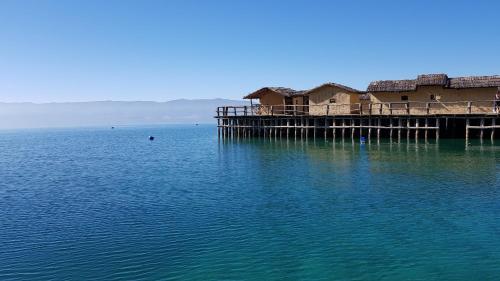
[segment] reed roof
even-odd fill
[[[440,86],[444,88],[460,89],[471,88],[481,88],[500,87],[500,76],[474,76],[464,77],[450,78],[445,74],[425,74],[419,75],[416,79],[408,80],[394,80],[374,81],[370,83],[367,89],[368,92],[399,92],[416,91],[419,86]]]
[[[339,88],[348,92],[355,93],[362,93],[362,91],[355,89],[341,84],[335,83],[333,83],[329,82],[331,83],[326,83],[309,90],[304,93],[306,95],[316,92],[316,91],[325,87],[335,87]]]
[[[263,95],[270,92],[276,93],[285,97],[298,96],[304,95],[303,94],[307,91],[299,90],[295,90],[290,88],[282,87],[265,87],[251,93],[244,97],[244,99],[254,99],[259,98]]]

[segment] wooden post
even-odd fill
[[[313,129],[313,139],[316,140],[316,136],[318,124],[318,122],[317,118],[312,119],[314,120],[313,123],[314,128]]]
[[[440,121],[438,117],[436,120],[436,128],[437,126],[436,133],[436,141],[438,141],[440,136]]]
[[[401,137],[402,119],[400,118],[398,118],[398,143],[402,142],[401,141]]]
[[[392,117],[388,118],[390,119],[390,131],[389,133],[391,142],[392,142],[393,134],[393,119]]]
[[[377,140],[381,139],[380,138],[381,122],[381,118],[379,115],[378,119],[377,132]]]
[[[372,114],[372,103],[370,103],[368,104],[369,112],[370,117]]]
[[[407,142],[409,142],[410,134],[410,129],[411,123],[409,118],[407,118],[406,126],[407,128]]]
[[[333,124],[333,129],[332,133],[333,135],[332,137],[335,142],[336,134],[336,127],[335,129],[336,125],[336,119],[333,119],[333,123],[332,126]]]
[[[480,121],[480,127],[481,125],[480,134],[480,138],[481,142],[483,140],[484,130],[484,118],[481,118]]]
[[[471,114],[471,113],[472,109],[471,111],[472,104],[473,103],[469,101],[468,103],[467,101],[467,114]]]
[[[351,128],[351,139],[354,139],[355,129],[355,123],[354,119],[351,118],[350,126]]]
[[[345,134],[345,119],[342,119],[342,140],[344,140]]]
[[[286,129],[286,137],[288,141],[289,135],[290,120],[291,119],[286,119],[287,128]]]
[[[468,144],[469,136],[469,130],[470,120],[468,117],[466,120],[466,135],[465,133],[466,144]]]
[[[491,136],[491,140],[493,143],[494,139],[495,130],[496,128],[495,129],[496,126],[496,119],[494,116],[492,119],[492,127],[491,134],[490,138]]]
[[[419,128],[419,118],[416,118],[415,125],[416,126],[415,133],[415,140],[418,140]]]
[[[410,103],[408,102],[407,101],[405,105],[406,109],[406,114],[409,115],[410,115]]]
[[[368,120],[368,139],[370,142],[372,127],[372,121],[371,116]],[[370,111],[371,113],[371,108]]]
[[[308,139],[309,126],[310,122],[309,117],[306,117],[305,120],[306,120],[305,131],[305,138]]]
[[[328,121],[327,117],[325,117],[324,130],[324,138],[326,142],[327,139],[327,133]]]
[[[304,119],[305,118],[301,117],[301,139],[305,138],[304,137]]]
[[[430,103],[426,103],[426,115],[429,115],[430,113]]]
[[[425,142],[427,142],[428,136],[428,118],[425,118],[425,129],[426,127],[424,134]]]

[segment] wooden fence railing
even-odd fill
[[[500,107],[495,113],[495,102],[491,100],[487,101],[468,101],[446,102],[402,102],[380,103],[329,104],[327,105],[263,105],[241,106],[223,106],[217,107],[217,117],[242,116],[323,116],[348,115],[435,115],[457,115],[480,114],[491,114],[500,113]]]

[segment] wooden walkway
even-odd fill
[[[395,138],[399,140],[406,138],[425,139],[434,138],[438,141],[442,134],[445,137],[458,137],[467,139],[478,136],[482,140],[489,132],[489,137],[494,141],[496,129],[500,129],[499,122],[500,115],[492,112],[476,113],[470,108],[464,108],[465,113],[459,114],[413,114],[408,110],[402,113],[393,111],[388,114],[373,114],[369,111],[344,114],[316,115],[311,115],[303,111],[303,107],[293,112],[287,111],[275,111],[275,107],[270,112],[263,112],[262,107],[239,106],[217,107],[218,135],[223,138],[244,137],[295,138],[345,138],[349,137],[353,139],[357,137],[369,140],[373,137],[379,138]]]

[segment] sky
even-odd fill
[[[500,74],[500,30],[500,1],[294,1],[218,0],[208,1],[172,0],[156,1],[144,0],[96,1],[0,0],[0,102],[58,102],[112,100],[134,101],[139,100],[166,101],[175,99],[222,98],[239,99],[246,94],[265,86],[283,86],[298,89],[308,89],[326,82],[335,82],[364,90],[370,81],[376,80],[413,78],[420,73],[447,73],[451,76],[486,75]]]

